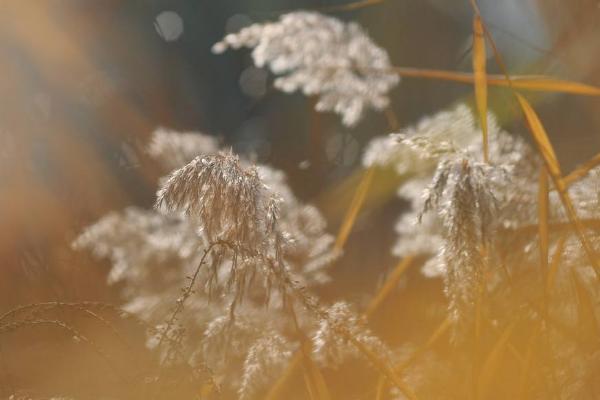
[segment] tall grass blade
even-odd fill
[[[577,304],[579,323],[578,333],[582,335],[586,344],[597,344],[598,340],[600,337],[600,327],[595,312],[595,302],[592,298],[588,290],[578,274],[575,270],[571,270],[571,276],[574,287],[576,291]]]
[[[406,257],[399,263],[386,282],[371,301],[364,315],[367,318],[374,314],[389,295],[406,269],[412,264],[414,258],[410,257]],[[276,400],[282,397],[287,386],[289,384],[301,365],[303,356],[301,351],[296,351],[287,367],[277,381],[271,388],[265,399],[268,400]],[[440,329],[436,330],[435,340],[445,332],[449,326],[449,320],[446,319]],[[432,341],[431,338],[428,343]]]
[[[447,316],[435,330],[425,343],[423,344],[404,361],[394,367],[396,374],[400,374],[411,365],[430,348],[447,333],[452,325],[452,320]],[[377,398],[383,398],[386,386],[386,376],[381,376],[377,385]]]
[[[331,400],[331,396],[321,372],[309,356],[310,346],[307,341],[306,343],[302,344],[302,362],[305,374],[305,381],[311,400]]]
[[[577,82],[564,80],[543,76],[514,76],[511,77],[512,85],[515,89],[522,89],[534,91],[538,91],[584,95],[591,96],[600,96],[600,88],[598,87]],[[488,84],[500,86],[509,86],[505,78],[499,78],[493,77],[488,80]]]
[[[498,339],[484,362],[478,378],[476,398],[479,399],[487,399],[486,394],[500,364],[502,356],[507,346],[508,341],[515,327],[515,323],[513,322],[505,329]]]
[[[474,74],[474,85],[476,104],[480,119],[480,124],[483,136],[483,157],[485,162],[489,162],[488,139],[487,108],[487,95],[486,58],[486,47],[483,27],[480,15],[476,14],[473,19],[473,47],[472,62]]]
[[[303,371],[304,373],[303,375],[306,391],[308,395],[308,400],[318,400],[315,391],[313,384],[310,378],[310,376],[307,372],[305,368]]]
[[[530,131],[548,170],[552,177],[560,177],[561,173],[559,164],[553,148],[549,140],[545,129],[536,113],[528,101],[524,97],[517,93],[516,95],[527,122]]]
[[[298,369],[302,364],[303,355],[301,351],[297,351],[293,356],[287,367],[279,378],[271,388],[265,398],[265,400],[276,400],[281,399],[287,386],[292,380]]]
[[[532,374],[533,357],[534,353],[534,348],[537,343],[537,339],[539,334],[539,323],[532,332],[528,341],[527,348],[525,355],[525,358],[522,364],[521,371],[521,376],[519,382],[518,395],[518,399],[524,399],[528,398],[528,386],[530,386],[529,378]]]
[[[407,399],[412,400],[418,400],[418,398],[411,388],[409,387],[400,379],[395,371],[387,365],[383,363],[379,356],[366,346],[359,340],[346,332],[340,332],[343,336],[357,348],[372,364],[378,368],[380,372],[402,392]]]
[[[359,0],[361,1],[351,2],[346,4],[336,5],[328,7],[320,7],[316,10],[323,12],[350,11],[372,6],[383,3],[386,0]]]
[[[597,154],[589,160],[582,165],[577,167],[577,168],[563,178],[563,182],[566,187],[568,187],[588,174],[588,172],[600,164],[600,154]]]
[[[370,167],[365,172],[359,184],[343,221],[336,240],[335,247],[338,250],[342,250],[347,240],[368,192],[375,172],[375,167]]]
[[[542,75],[519,75],[509,76],[510,84],[507,80],[505,75],[489,74],[486,77],[486,83],[491,86],[506,87],[512,86],[515,89],[546,92],[562,93],[591,96],[600,96],[600,87],[590,85],[578,82],[563,80]],[[417,78],[442,80],[468,84],[474,84],[475,80],[474,74],[465,72],[431,69],[424,69],[405,67],[394,67],[393,70],[400,76],[410,78]]]
[[[435,343],[443,337],[445,333],[449,331],[450,327],[452,326],[452,322],[451,318],[447,317],[440,324],[424,344],[418,349],[405,361],[397,366],[395,369],[397,373],[400,373],[410,366],[414,362],[428,349],[432,347]]]
[[[566,241],[566,236],[562,235],[557,242],[556,248],[552,257],[546,279],[546,292],[549,296],[554,286],[555,278],[561,261]]]
[[[541,168],[539,179],[538,204],[539,234],[539,243],[540,259],[542,272],[546,278],[548,269],[549,243],[549,188],[548,177],[545,169]]]
[[[527,100],[519,94],[515,93],[526,119],[527,124],[539,151],[543,158],[546,168],[550,175],[557,190],[570,222],[573,226],[590,262],[593,267],[598,279],[600,279],[600,265],[598,262],[598,258],[585,233],[584,227],[576,212],[574,205],[567,192],[566,187],[562,179],[560,166],[546,132],[539,118]]]
[[[381,288],[376,294],[374,298],[373,298],[365,311],[365,316],[370,317],[381,305],[389,296],[394,288],[396,287],[400,279],[407,268],[412,265],[415,257],[406,257],[399,261],[399,262]]]

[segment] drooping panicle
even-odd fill
[[[196,221],[210,241],[223,240],[246,249],[264,250],[268,246],[276,214],[275,212],[276,196],[268,190],[259,177],[257,170],[253,167],[246,168],[241,165],[239,158],[230,152],[222,152],[217,154],[198,157],[183,167],[172,173],[157,194],[156,207],[161,210],[184,213]]]
[[[445,290],[448,297],[451,315],[456,321],[465,316],[469,318],[473,311],[479,290],[483,290],[484,284],[483,279],[487,265],[486,258],[487,247],[490,243],[495,225],[496,202],[490,182],[498,179],[492,175],[497,172],[493,167],[461,158],[452,158],[439,164],[432,182],[424,194],[423,212],[435,209],[443,224],[442,235],[444,244],[440,256],[445,272]]]
[[[338,302],[323,310],[324,314],[319,323],[318,328],[314,333],[312,337],[313,347],[313,353],[316,360],[324,365],[332,367],[336,367],[342,364],[348,358],[360,356],[361,354],[357,349],[355,345],[351,344],[348,336],[377,353],[382,359],[387,360],[391,354],[390,350],[383,341],[373,334],[360,317],[353,311],[348,303],[344,302]]]
[[[280,369],[285,367],[292,355],[292,351],[295,347],[289,340],[274,331],[267,331],[254,343],[250,347],[243,364],[243,373],[239,390],[238,391],[240,400],[255,399],[280,373]]]

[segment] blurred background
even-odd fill
[[[144,152],[151,133],[159,126],[181,131],[199,131],[219,137],[224,144],[258,161],[284,170],[299,197],[320,206],[328,219],[331,232],[335,232],[350,200],[364,145],[372,138],[389,132],[384,115],[372,113],[353,130],[343,127],[335,115],[313,113],[314,102],[300,95],[286,95],[273,90],[270,74],[253,66],[247,50],[214,55],[209,50],[218,39],[251,23],[274,19],[284,12],[299,9],[314,9],[361,23],[377,43],[388,50],[394,66],[470,71],[471,13],[467,0],[400,0],[372,1],[365,7],[345,7],[348,1],[219,0],[90,0],[0,1],[0,312],[25,303],[60,300],[64,301],[95,300],[119,303],[115,290],[105,284],[106,265],[70,250],[70,243],[81,229],[109,211],[132,205],[149,207],[153,203],[159,171]],[[600,86],[600,2],[593,0],[481,0],[480,6],[511,72],[547,74]],[[326,295],[358,300],[371,294],[382,272],[396,264],[389,250],[394,237],[393,222],[403,206],[391,187],[379,198],[369,202],[349,241],[345,257],[336,269],[336,285]],[[600,151],[600,101],[594,98],[548,94],[533,97],[566,171]],[[472,96],[472,87],[448,82],[404,79],[393,94],[393,109],[402,128],[429,114]],[[507,91],[494,90],[491,103],[505,127],[516,134],[525,131]]]

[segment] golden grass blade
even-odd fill
[[[400,374],[413,363],[438,341],[450,328],[452,324],[451,318],[447,317],[442,322],[436,329],[426,342],[422,345],[414,352],[410,356],[409,358],[394,367],[396,374]],[[386,376],[381,376],[378,382],[376,391],[378,398],[383,398],[386,386]]]
[[[353,344],[360,352],[368,358],[371,363],[379,369],[381,373],[399,389],[404,395],[404,396],[410,400],[418,400],[418,398],[414,392],[400,379],[395,371],[387,365],[382,363],[380,358],[370,349],[359,340],[343,331],[338,332],[347,340]]]
[[[568,187],[588,174],[588,172],[600,164],[600,154],[597,154],[589,160],[582,165],[578,167],[573,171],[569,174],[563,178],[563,182],[566,187]]]
[[[315,364],[310,357],[310,346],[307,342],[303,343],[301,352],[302,356],[302,362],[305,374],[305,381],[311,400],[331,400],[331,396],[328,389],[324,378],[319,369]]]
[[[543,287],[542,294],[542,309],[544,315],[549,315],[549,295],[550,293],[548,284],[549,268],[548,264],[549,254],[549,183],[546,168],[541,166],[539,176],[538,199],[538,222],[539,226],[538,235],[539,253]],[[531,342],[528,349],[526,365],[523,368],[523,375],[529,374],[529,365],[531,362]],[[553,263],[557,261],[556,257],[553,257]],[[523,377],[524,381],[527,378]],[[520,389],[519,394],[522,394]]]
[[[292,379],[302,364],[302,360],[303,356],[301,351],[297,351],[293,356],[287,367],[279,378],[276,382],[271,388],[264,400],[277,400],[283,397],[285,388]]]
[[[592,96],[600,96],[600,87],[550,77],[541,75],[517,75],[509,77],[510,83],[505,76],[494,74],[492,75],[488,74],[486,78],[487,84],[491,86],[508,87],[512,86],[515,89],[548,92],[563,93]],[[393,71],[403,77],[442,80],[468,84],[474,84],[475,80],[474,74],[464,72],[430,69],[424,69],[405,67],[394,67]]]
[[[546,280],[546,293],[550,294],[552,289],[554,285],[556,274],[558,270],[564,249],[566,241],[566,236],[562,235],[559,239],[550,264]]]
[[[572,279],[577,295],[577,304],[580,328],[578,329],[578,333],[585,335],[586,341],[588,344],[590,339],[595,343],[600,335],[600,326],[596,317],[595,310],[595,303],[585,285],[578,274],[575,270],[571,270]]]
[[[413,263],[414,257],[406,257],[399,263],[386,282],[372,300],[364,314],[365,318],[367,318],[374,314],[389,295],[402,275],[402,273]],[[284,394],[285,388],[292,379],[302,364],[302,351],[297,351],[292,358],[288,366],[276,382],[271,388],[265,399],[268,400],[276,400],[281,398]],[[449,320],[445,320],[440,329],[436,330],[436,334],[427,342],[430,347],[430,342],[434,341],[446,331],[449,326]]]
[[[487,390],[499,366],[503,354],[511,334],[514,329],[516,324],[513,322],[507,327],[497,340],[485,361],[483,365],[477,381],[477,390],[476,399],[485,399],[486,397]]]
[[[512,229],[502,229],[502,234],[530,235],[534,235],[539,232],[539,228],[538,224],[528,224]],[[550,230],[555,233],[561,233],[568,232],[572,231],[572,224],[569,222],[553,222],[549,224]],[[600,231],[600,219],[581,219],[581,224],[587,229],[596,231]]]
[[[476,15],[480,16],[480,10],[477,3],[477,0],[469,0],[469,2],[473,11]]]
[[[521,364],[525,362],[525,356],[521,355],[520,351],[509,341],[507,344],[507,348],[508,350],[515,360]],[[494,320],[488,318],[486,321],[488,328],[489,329],[495,332],[499,332]]]
[[[545,169],[541,168],[539,179],[538,206],[539,232],[539,244],[541,267],[545,278],[548,272],[549,240],[549,188],[548,177]]]
[[[364,202],[367,193],[372,182],[375,171],[375,167],[370,167],[365,172],[359,184],[352,200],[349,208],[344,218],[335,243],[335,249],[340,250],[344,247],[361,208]]]
[[[592,96],[600,96],[600,88],[582,83],[569,81],[542,76],[525,77],[513,76],[511,78],[512,86],[516,89],[523,89],[527,90],[574,94]],[[497,78],[496,77],[488,79],[488,84],[500,86],[509,86],[505,78]]]
[[[385,388],[386,390],[385,382],[384,378],[380,378],[376,390],[375,400],[383,400],[385,397]]]
[[[358,1],[345,4],[338,5],[327,7],[321,7],[317,8],[318,11],[323,12],[349,11],[356,10],[362,8],[373,6],[384,2],[386,0],[361,0],[363,1]]]
[[[308,374],[306,370],[304,368],[304,372],[303,376],[305,385],[306,392],[308,393],[308,400],[318,400],[316,396],[315,390]]]
[[[545,312],[536,301],[530,299],[527,303],[529,310],[533,312],[546,324],[554,329],[558,333],[566,339],[578,345],[582,345],[583,343],[581,339],[578,335],[577,331],[551,315]]]
[[[557,158],[543,126],[536,113],[528,102],[524,97],[517,93],[516,95],[529,127],[531,133],[550,173],[554,177],[560,177],[561,173],[559,164]]]
[[[473,19],[473,44],[472,61],[474,76],[474,85],[476,104],[480,119],[480,124],[483,136],[483,154],[484,162],[489,162],[488,139],[487,108],[487,89],[486,56],[486,46],[482,21],[480,16],[476,14]]]
[[[447,316],[436,329],[433,333],[423,345],[418,349],[406,360],[395,368],[396,372],[400,373],[407,368],[422,355],[425,351],[433,346],[437,341],[443,337],[446,332],[448,332],[452,324],[452,320]]]
[[[574,206],[568,194],[562,178],[559,164],[546,132],[539,118],[531,106],[524,97],[517,93],[515,93],[525,117],[530,131],[538,148],[539,153],[542,155],[546,168],[550,175],[557,190],[570,222],[573,226],[590,262],[593,267],[598,279],[600,279],[600,265],[595,251],[586,237],[584,227],[581,221],[578,217]]]
[[[538,333],[540,325],[538,323],[534,329],[529,338],[526,352],[524,361],[523,361],[521,369],[521,376],[519,384],[518,395],[518,399],[524,399],[528,398],[527,393],[528,386],[530,386],[528,381],[532,371],[534,347],[537,343],[539,333]]]
[[[350,11],[358,10],[359,9],[377,5],[382,3],[386,0],[358,0],[360,1],[351,2],[344,4],[320,7],[321,6],[307,8],[317,11],[321,13],[330,13]],[[293,12],[298,11],[297,7],[292,8],[280,9],[268,12],[262,13],[254,13],[252,14],[264,15],[268,15],[275,16]]]
[[[475,349],[479,349],[479,347],[481,340],[482,326],[483,326],[482,322],[483,318],[482,312],[483,300],[483,283],[479,281],[477,289],[477,293],[475,301],[475,316],[473,326],[475,342],[474,345]]]
[[[370,317],[381,305],[389,296],[392,291],[397,285],[404,272],[414,261],[414,257],[408,256],[399,261],[397,265],[389,276],[384,284],[372,300],[365,311],[365,316]]]
[[[315,387],[317,396],[315,397],[319,400],[331,400],[332,398],[330,394],[322,374],[318,367],[313,363],[315,362],[310,361],[311,367],[310,371],[311,377]]]

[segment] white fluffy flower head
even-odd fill
[[[147,150],[149,155],[160,162],[169,171],[183,166],[191,161],[196,157],[200,155],[213,154],[218,152],[219,148],[217,138],[197,132],[179,132],[160,127],[153,132],[151,141]]]
[[[258,67],[268,66],[273,73],[280,75],[275,81],[275,86],[285,92],[293,92],[300,90],[306,95],[320,95],[316,107],[317,111],[332,111],[341,115],[343,123],[348,126],[354,126],[361,118],[366,108],[382,110],[389,104],[388,91],[399,82],[399,77],[392,70],[387,52],[375,44],[359,25],[342,21],[313,12],[300,11],[283,15],[277,22],[251,25],[234,34],[230,34],[213,46],[213,52],[220,53],[228,48],[253,47],[252,58]]]
[[[229,241],[234,244],[256,249],[268,246],[266,242],[271,234],[278,215],[278,197],[269,191],[258,176],[258,171],[253,167],[245,168],[241,165],[238,157],[229,151],[196,158],[186,165],[172,173],[158,192],[156,205],[158,209],[171,212],[181,212],[193,218],[211,241],[220,239]]]

